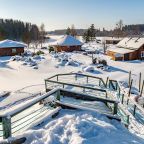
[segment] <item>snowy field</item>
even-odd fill
[[[133,86],[138,87],[138,81],[140,71],[142,74],[142,79],[144,79],[144,62],[138,60],[132,61],[115,61],[111,60],[108,56],[102,54],[103,49],[101,44],[92,43],[90,44],[84,44],[82,49],[92,50],[96,50],[100,52],[100,53],[94,56],[98,58],[107,60],[108,65],[109,69],[105,70],[98,68],[92,64],[92,60],[91,55],[85,55],[81,52],[65,53],[61,53],[57,55],[53,53],[49,54],[48,50],[41,50],[45,53],[39,57],[34,57],[29,56],[24,58],[20,57],[16,57],[16,59],[14,62],[12,57],[0,57],[0,93],[4,91],[9,91],[11,92],[10,96],[4,97],[0,97],[0,112],[4,110],[12,107],[43,94],[45,91],[44,83],[44,79],[45,79],[55,74],[61,73],[76,72],[82,72],[87,74],[96,76],[101,77],[105,80],[108,77],[120,81],[128,81],[129,71],[132,71],[132,77],[134,80]],[[74,111],[62,110],[60,116],[58,116],[58,119],[53,120],[49,120],[49,122],[42,126],[34,130],[29,130],[24,134],[28,139],[26,144],[32,143],[41,144],[60,144],[58,143],[67,144],[93,144],[94,142],[100,144],[114,144],[116,143],[123,144],[127,143],[142,144],[144,143],[144,137],[140,138],[128,132],[128,130],[118,122],[109,120],[107,118],[100,115],[89,112],[83,111]],[[47,46],[52,42],[59,38],[59,36],[52,36],[50,40],[44,45]],[[32,48],[28,50],[31,52],[35,49]],[[103,140],[103,142],[100,141]]]

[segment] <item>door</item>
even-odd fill
[[[124,55],[124,59],[125,61],[129,60],[129,53],[125,54]]]

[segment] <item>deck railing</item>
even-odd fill
[[[113,91],[117,91],[118,97],[122,96],[121,95],[120,87],[119,86],[117,81],[115,80],[111,80],[107,79],[106,82],[101,78],[89,75],[78,73],[68,73],[66,74],[58,74],[51,77],[45,80],[45,85],[46,91],[50,91],[52,89],[56,87],[64,88],[67,89],[74,88],[75,91],[80,92],[81,92],[92,95],[97,97],[111,99],[118,99],[113,97],[110,97],[107,92],[109,90],[107,89],[112,89]],[[123,123],[127,126],[129,125],[129,115],[123,108],[119,107],[118,108],[118,113],[121,118]]]
[[[35,121],[40,118],[47,112],[48,112],[49,108],[46,106],[40,104],[41,101],[47,98],[52,95],[57,94],[57,93],[59,89],[55,89],[39,97],[32,100],[33,101],[28,101],[28,102],[13,110],[5,112],[1,114],[0,115],[0,138],[6,139],[7,138],[14,135],[18,132],[22,130],[26,129]]]
[[[135,99],[131,99],[130,94],[128,97],[128,95],[121,92],[121,88],[119,84],[116,80],[109,80],[109,85],[108,87],[117,92],[117,96],[119,99],[122,105],[124,105],[127,109],[137,120],[139,122],[143,125],[144,125],[144,108],[135,101],[133,100]],[[129,93],[131,93],[130,90]],[[129,120],[130,122],[130,119]]]
[[[9,137],[14,136],[19,132],[23,131],[33,126],[34,122],[35,122],[39,119],[43,118],[51,108],[46,104],[44,104],[44,99],[46,102],[48,97],[49,99],[49,96],[55,96],[55,98],[59,101],[61,100],[61,96],[65,97],[67,94],[67,92],[69,97],[70,95],[73,97],[81,98],[84,100],[96,101],[100,101],[107,105],[110,104],[112,109],[112,115],[117,115],[117,109],[118,105],[117,101],[100,98],[95,97],[81,93],[78,93],[74,92],[59,88],[56,88],[43,95],[25,103],[19,107],[16,108],[10,111],[7,111],[2,114],[0,114],[0,137],[1,139],[5,139]],[[54,108],[56,108],[55,106]]]

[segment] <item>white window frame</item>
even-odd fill
[[[17,52],[16,48],[12,48],[12,53],[16,53]]]

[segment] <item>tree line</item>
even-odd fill
[[[39,47],[37,46],[40,45],[42,46],[43,42],[44,44],[44,39],[46,32],[45,33],[45,28],[44,24],[40,24],[42,25],[39,27],[35,24],[32,24],[27,22],[23,22],[18,20],[8,19],[0,19],[0,40],[8,39],[22,41],[29,45],[32,42],[35,47]]]

